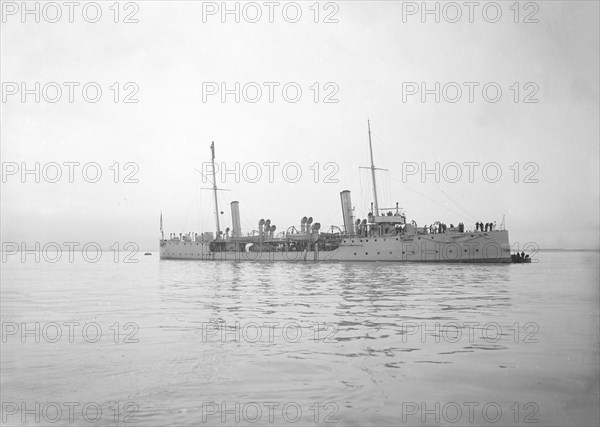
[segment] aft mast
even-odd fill
[[[370,169],[372,174],[373,193],[374,199],[374,215],[377,216],[379,215],[376,182],[375,171],[376,169],[374,165],[372,145],[371,137],[370,120],[368,120],[368,127],[369,145],[371,165]]]
[[[161,236],[161,240],[164,240],[163,222],[162,212],[161,210],[160,217],[160,228]]]
[[[216,176],[215,161],[215,157],[214,140],[211,144],[212,164],[213,190],[214,195],[215,211],[216,229],[217,235],[217,239],[219,238],[221,233],[219,221],[219,211],[217,193]]]

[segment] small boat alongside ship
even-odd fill
[[[380,208],[378,202],[370,123],[368,127],[373,199],[371,211],[366,219],[355,219],[350,190],[340,192],[341,209],[343,226],[331,226],[326,233],[319,223],[306,216],[299,221],[299,227],[292,226],[276,234],[277,227],[268,219],[259,219],[257,229],[245,234],[241,230],[239,202],[233,201],[230,206],[232,226],[223,232],[220,227],[215,168],[215,145],[211,143],[212,174],[215,214],[216,232],[190,233],[164,237],[162,215],[160,220],[161,236],[159,251],[161,259],[178,259],[216,261],[278,261],[317,262],[330,261],[353,262],[360,261],[492,263],[531,262],[530,258],[511,255],[508,231],[504,229],[496,230],[491,227],[474,231],[465,230],[463,225],[456,227],[418,227],[415,221],[407,222],[406,215],[398,206],[391,208]]]
[[[511,262],[516,263],[531,263],[531,259],[529,255],[528,254],[522,253],[521,254],[517,252],[516,254],[511,255]]]

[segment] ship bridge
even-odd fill
[[[406,223],[406,219],[405,215],[400,213],[392,214],[390,210],[387,215],[378,215],[380,216],[369,215],[367,223],[372,224],[383,224],[387,223],[403,225]]]

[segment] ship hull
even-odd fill
[[[231,251],[215,252],[210,250],[210,244],[206,242],[189,242],[177,240],[161,240],[160,245],[160,259],[169,259],[217,261],[255,261],[271,262],[275,261],[296,262],[320,262],[329,261],[352,262],[441,262],[464,263],[511,263],[510,248],[507,231],[503,231],[427,234],[407,236],[365,237],[351,236],[342,238],[338,247],[333,250],[285,251]]]

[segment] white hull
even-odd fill
[[[206,242],[189,242],[177,240],[161,240],[160,245],[160,259],[179,259],[217,261],[299,261],[304,262],[327,261],[340,261],[344,262],[363,261],[407,262],[456,262],[479,263],[511,263],[508,230],[486,232],[452,232],[436,234],[426,234],[407,236],[369,237],[342,237],[339,248],[329,251],[286,251],[214,252],[210,250],[210,244]]]

